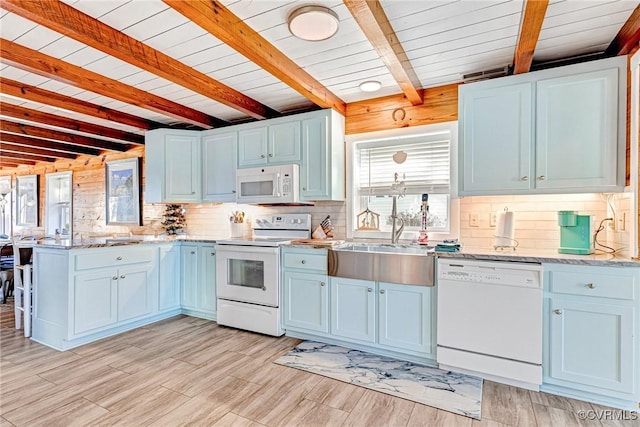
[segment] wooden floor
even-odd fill
[[[219,326],[214,322],[184,316],[180,316],[65,352],[59,352],[31,341],[13,329],[0,329],[0,426],[83,426],[87,425],[166,426],[190,425],[195,426],[306,426],[523,426],[640,425],[627,422],[604,424],[599,421],[581,421],[576,414],[581,410],[592,410],[595,406],[588,403],[525,390],[485,381],[482,420],[478,421],[405,400],[276,364],[270,363],[300,342],[288,337],[274,338]]]

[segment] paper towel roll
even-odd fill
[[[515,223],[514,212],[507,211],[497,212],[494,240],[494,247],[512,247],[516,246],[515,238]]]

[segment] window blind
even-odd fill
[[[406,194],[437,193],[450,193],[450,145],[451,135],[449,131],[419,135],[410,137],[361,142],[357,144],[356,153],[358,186],[359,196],[382,195],[390,194],[395,172],[399,174],[398,180],[405,182]],[[394,162],[393,156],[398,150],[408,153],[405,162],[398,164]]]

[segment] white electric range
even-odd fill
[[[275,214],[255,216],[252,226],[253,234],[251,239],[236,238],[217,242],[216,260],[217,320],[219,324],[280,337],[284,332],[280,326],[280,246],[297,239],[309,239],[311,232],[311,214]]]

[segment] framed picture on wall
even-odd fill
[[[27,175],[16,177],[16,225],[27,227],[38,227],[39,194],[38,181],[38,175]]]
[[[106,189],[106,225],[125,224],[130,224],[141,225],[140,203],[139,162],[138,158],[127,159],[107,162],[105,167],[106,177],[105,181]]]

